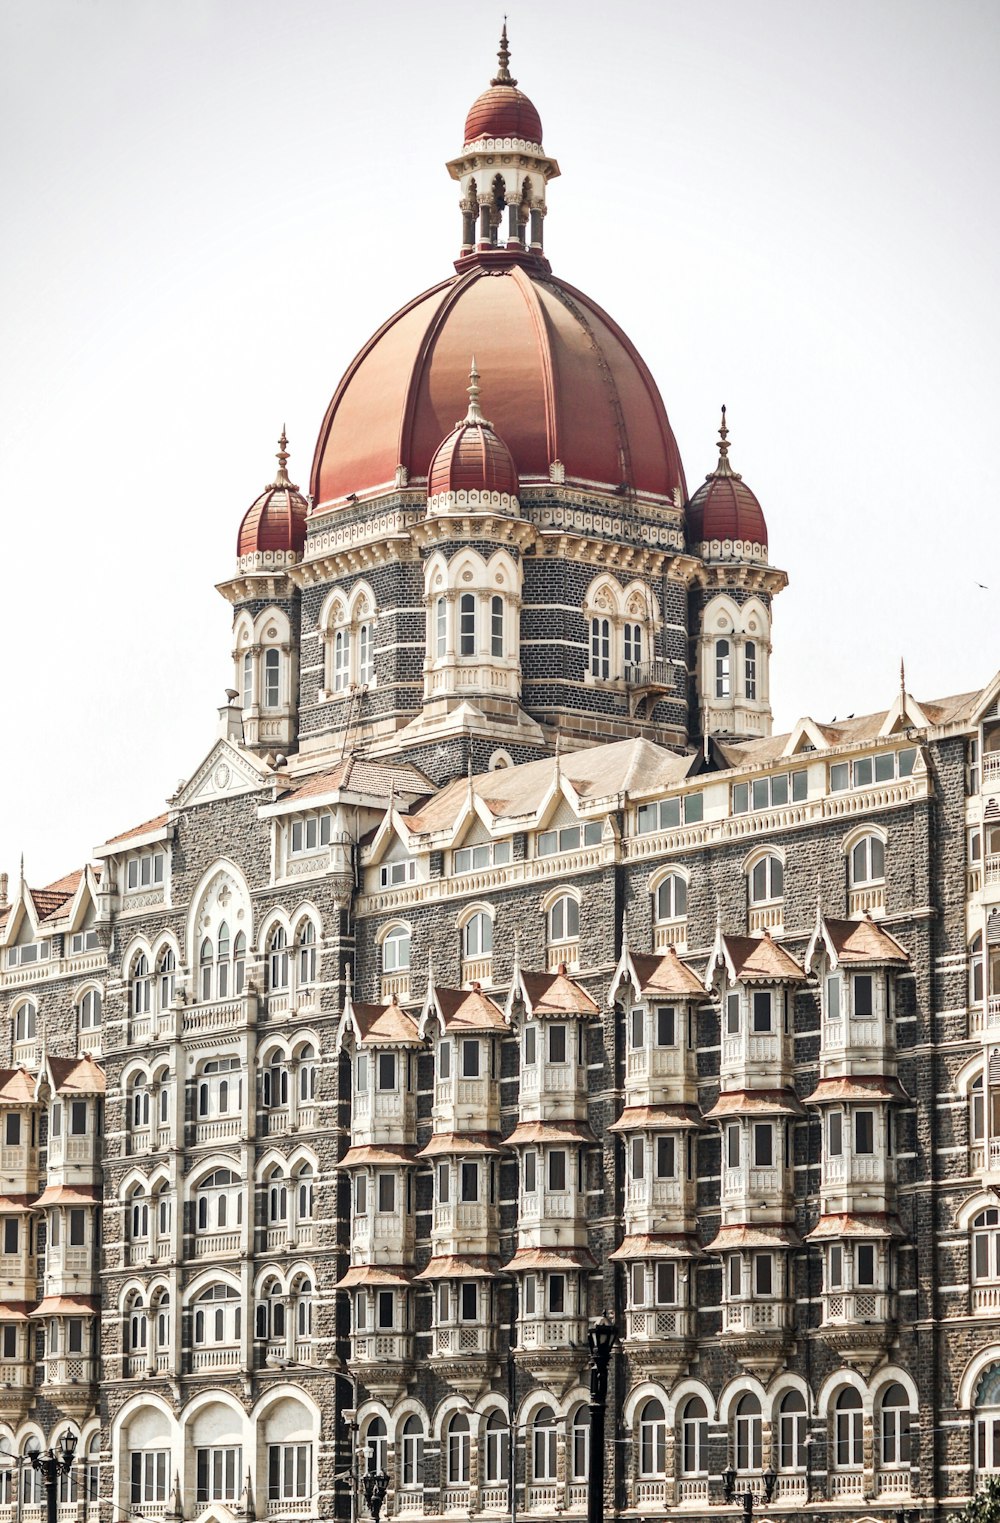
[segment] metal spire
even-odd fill
[[[720,458],[715,470],[706,479],[722,477],[730,477],[736,480],[742,479],[739,474],[733,471],[729,462],[728,427],[726,421],[726,407],[723,403],[721,410],[721,423],[719,429],[719,439],[718,448]]]
[[[508,42],[506,19],[505,15],[500,41],[500,46],[498,52],[499,68],[496,76],[491,79],[491,86],[504,85],[512,87],[517,86],[517,80],[511,76],[509,70],[510,52]]]
[[[292,491],[298,491],[298,487],[290,481],[286,468],[289,455],[287,448],[288,441],[284,423],[279,441],[279,449],[277,453],[278,469],[274,481],[269,484],[269,489],[284,489]]]
[[[485,419],[480,406],[480,374],[477,369],[475,356],[472,355],[468,390],[469,402],[466,417],[458,423],[458,427],[468,424],[476,424],[489,428],[493,426]]]

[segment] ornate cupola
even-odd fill
[[[309,502],[287,475],[288,440],[283,426],[277,454],[278,468],[274,478],[250,506],[240,524],[237,546],[237,568],[235,576],[217,588],[234,607],[234,688],[242,709],[243,743],[265,755],[291,751],[297,736],[299,593],[289,572],[303,559]]]
[[[463,153],[446,166],[461,186],[462,248],[456,266],[460,271],[483,258],[494,261],[501,255],[548,269],[543,256],[543,222],[546,210],[545,193],[547,182],[560,173],[557,163],[543,154],[541,119],[534,105],[519,88],[509,69],[510,55],[505,22],[498,52],[499,67],[487,90],[477,97],[466,116]]]
[[[767,526],[759,500],[730,463],[726,409],[723,405],[718,446],[719,462],[686,505],[688,548],[703,561],[704,570],[693,593],[691,628],[697,631],[694,698],[701,732],[740,739],[771,734],[772,720],[769,693],[769,671],[772,597],[788,583],[785,573],[769,566]]]
[[[433,456],[428,473],[428,515],[467,510],[490,511],[516,515],[519,511],[517,469],[509,449],[483,415],[480,406],[479,374],[473,356],[468,388],[469,404],[466,415],[444,439]]]

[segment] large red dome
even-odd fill
[[[376,333],[348,368],[326,413],[317,444],[310,484],[316,509],[348,497],[392,489],[402,465],[412,485],[425,481],[432,455],[450,430],[464,398],[471,356],[487,381],[491,421],[513,456],[522,485],[552,480],[551,466],[561,462],[566,480],[614,491],[622,486],[669,499],[686,492],[680,456],[656,383],[632,344],[605,312],[577,290],[541,271],[503,260],[476,265],[415,298]]]
[[[494,84],[479,96],[470,108],[465,125],[465,145],[486,139],[520,140],[535,145],[542,145],[542,127],[538,111],[528,97],[511,84]]]

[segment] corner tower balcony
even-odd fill
[[[473,1132],[435,1133],[416,1157],[432,1165],[434,1176],[434,1199],[431,1240],[434,1256],[470,1255],[493,1256],[499,1252],[498,1162],[500,1153],[499,1140],[495,1134]]]
[[[518,1225],[518,1248],[564,1247],[568,1244],[584,1245],[588,1238],[587,1203],[585,1184],[585,1150],[596,1145],[596,1139],[588,1123],[575,1121],[527,1122],[521,1121],[504,1145],[518,1153],[520,1185]]]
[[[823,1274],[821,1338],[838,1356],[866,1376],[881,1360],[896,1335],[896,1308],[894,1262],[896,1243],[905,1235],[897,1219],[886,1212],[844,1212],[822,1216],[807,1238],[820,1246],[823,1256]]]
[[[895,1073],[896,1061],[896,1036],[894,1016],[895,978],[909,966],[909,953],[868,915],[854,922],[819,918],[806,954],[805,966],[819,978],[822,1000],[821,1075]]]
[[[749,1371],[766,1383],[788,1358],[794,1343],[795,1308],[790,1295],[790,1250],[801,1247],[801,1241],[793,1227],[739,1223],[722,1227],[706,1251],[723,1258],[723,1316],[720,1343]]]
[[[496,1331],[498,1316],[496,1276],[499,1268],[498,1258],[472,1255],[436,1256],[416,1277],[418,1281],[430,1282],[434,1288],[434,1306],[430,1362],[441,1378],[453,1388],[473,1398],[497,1375]]]
[[[520,1122],[582,1120],[587,1112],[587,1023],[600,1016],[599,1006],[577,981],[568,976],[563,963],[554,973],[527,973],[516,967],[504,1015],[521,1035],[519,1107]]]
[[[597,1265],[586,1247],[554,1249],[520,1248],[505,1269],[518,1283],[515,1357],[518,1364],[536,1379],[545,1384],[568,1382],[580,1374],[587,1362],[587,1277]]]
[[[704,1119],[718,1121],[722,1134],[722,1173],[721,1194],[722,1220],[725,1225],[743,1222],[780,1223],[791,1218],[793,1190],[791,1139],[792,1126],[806,1113],[792,1090],[757,1090],[724,1091]]]
[[[346,1047],[352,1054],[351,1147],[379,1146],[411,1147],[416,1141],[416,1078],[417,1054],[423,1045],[416,1020],[394,1000],[384,1005],[354,1004],[348,991],[337,1037],[337,1051]]]
[[[805,1103],[821,1109],[823,1130],[821,1189],[825,1212],[889,1210],[896,1183],[896,1133],[894,1108],[909,1099],[895,1076],[868,1075],[821,1080]]]
[[[435,1078],[432,1118],[436,1134],[467,1132],[500,1134],[499,1080],[501,1039],[509,1030],[502,1010],[475,984],[471,990],[456,990],[434,985],[432,970],[428,972],[428,993],[419,1023],[419,1033],[430,1038],[434,1046]]]
[[[701,1124],[700,1113],[692,1106],[629,1106],[608,1130],[621,1136],[625,1152],[626,1176],[624,1217],[627,1233],[693,1233],[696,1225],[696,1186],[694,1162],[694,1138]]]
[[[609,990],[608,1003],[623,1008],[626,1025],[626,1061],[625,1088],[628,1107],[696,1104],[697,1009],[708,997],[708,990],[672,947],[662,956],[633,955],[626,946]]]
[[[807,981],[803,970],[766,931],[760,939],[718,935],[706,976],[720,991],[722,1010],[720,1081],[725,1089],[772,1088],[791,1084],[793,1053],[792,1034],[793,1030],[792,999],[795,990]]]
[[[639,1233],[627,1236],[609,1259],[623,1264],[627,1296],[625,1348],[634,1383],[646,1378],[673,1381],[685,1372],[695,1352],[696,1314],[691,1295],[693,1263],[704,1254],[694,1236]]]
[[[351,1314],[351,1342],[350,1371],[373,1396],[391,1404],[401,1396],[414,1376],[413,1294],[411,1284],[413,1270],[406,1265],[352,1266],[335,1287],[350,1292]]]

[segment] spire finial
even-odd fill
[[[906,689],[905,662],[904,657],[900,657],[900,693],[904,708],[905,710]]]
[[[283,424],[279,441],[279,448],[277,453],[278,469],[274,481],[270,484],[268,489],[284,489],[297,492],[297,486],[291,482],[286,469],[289,456],[287,448],[288,442],[285,425]]]
[[[508,85],[514,88],[517,84],[517,80],[512,77],[509,70],[510,53],[507,32],[507,19],[505,14],[498,53],[499,68],[496,76],[491,79],[491,86]]]
[[[719,429],[719,439],[718,448],[720,458],[714,474],[718,476],[734,476],[729,460],[729,450],[728,439],[729,431],[726,420],[727,409],[724,403],[721,408],[721,421]]]
[[[464,424],[478,424],[488,428],[493,426],[485,419],[480,406],[480,374],[477,369],[475,356],[472,354],[468,389],[469,403],[466,417],[456,426],[460,427]]]

